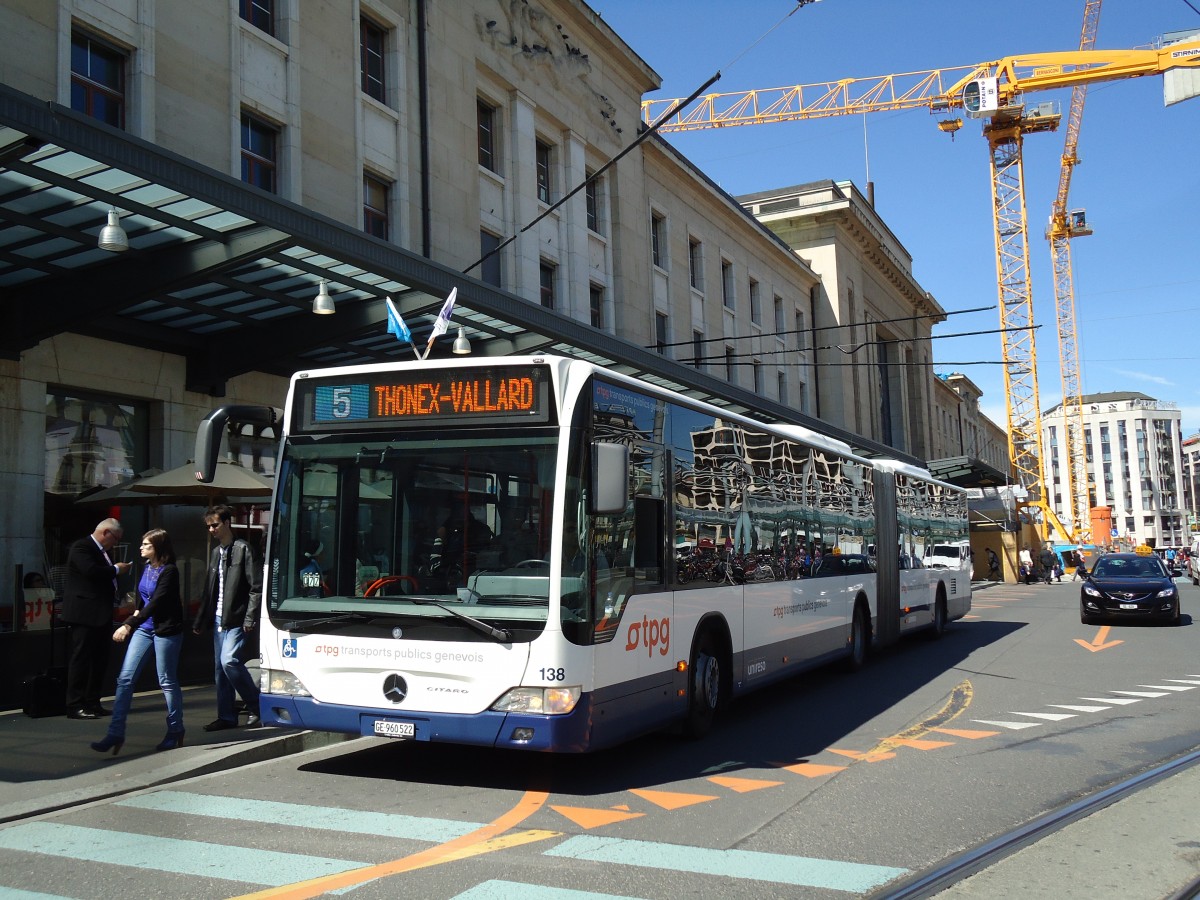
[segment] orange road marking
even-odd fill
[[[956,685],[943,707],[933,715],[898,734],[884,740],[866,755],[869,756],[889,752],[897,746],[908,746],[923,750],[934,749],[938,746],[945,746],[945,742],[924,742],[936,746],[918,746],[912,742],[919,742],[930,731],[951,721],[963,713],[969,706],[973,698],[973,687],[968,679]]]
[[[897,755],[894,752],[886,751],[881,752],[871,751],[865,753],[857,751],[833,748],[829,748],[829,752],[835,753],[844,756],[860,761],[871,763],[892,759]]]
[[[613,806],[612,809],[626,811],[630,810],[629,804],[619,804]]]
[[[908,738],[895,738],[893,742],[898,745],[920,750],[932,750],[947,746],[953,746],[953,742],[914,739]]]
[[[564,806],[550,806],[554,811],[567,818],[581,828],[588,829],[645,816],[645,813],[638,813]]]
[[[631,789],[630,792],[647,800],[667,810],[671,810],[719,799],[715,796],[648,790],[644,789]]]
[[[784,782],[724,776],[712,776],[706,780],[740,793],[744,793],[781,785]]]
[[[526,791],[516,806],[488,824],[470,833],[445,843],[393,861],[243,895],[235,900],[259,900],[263,898],[284,898],[288,900],[305,900],[333,891],[389,876],[436,865],[479,853],[491,852],[509,846],[557,836],[559,832],[539,831],[523,832],[524,840],[520,840],[521,835],[511,835],[504,841],[495,840],[542,808],[549,795],[543,791]]]
[[[800,763],[779,766],[786,770],[808,778],[816,778],[834,774],[844,770],[846,766],[823,765],[804,762]]]
[[[966,739],[980,739],[999,735],[1001,732],[995,731],[960,729],[952,729],[940,727],[933,727],[931,731],[945,734]]]
[[[1090,642],[1080,639],[1075,639],[1076,643],[1094,653],[1095,652],[1113,647],[1123,643],[1123,640],[1106,641],[1111,626],[1101,626],[1095,638]]]

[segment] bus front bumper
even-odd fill
[[[456,714],[380,709],[322,703],[312,698],[262,693],[260,699],[262,725],[431,742],[443,742],[492,747],[566,753],[587,751],[592,722],[591,697],[585,693],[570,714],[551,716],[486,711],[475,714]]]

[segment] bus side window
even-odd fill
[[[645,584],[661,584],[664,577],[663,549],[666,545],[663,531],[664,507],[663,501],[649,497],[636,497],[634,501],[634,524],[635,540],[632,564],[635,570],[635,580]]]

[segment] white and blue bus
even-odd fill
[[[966,493],[913,465],[863,458],[844,443],[797,426],[768,425],[569,358],[537,356],[372,365],[308,371],[293,376],[283,417],[260,619],[262,719],[265,724],[345,733],[559,752],[592,751],[671,724],[699,736],[727,700],[830,661],[859,667],[870,650],[920,628],[936,635],[971,608],[969,572],[925,566],[929,547],[967,539]],[[208,416],[197,435],[197,461],[211,473],[226,423],[270,419],[270,410],[230,406]]]

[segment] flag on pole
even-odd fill
[[[385,300],[387,311],[387,332],[395,335],[398,339],[403,341],[412,342],[412,334],[389,295]]]
[[[457,292],[456,286],[451,291],[445,301],[434,324],[428,340],[425,355],[427,356],[435,339],[447,332],[455,303]]]

